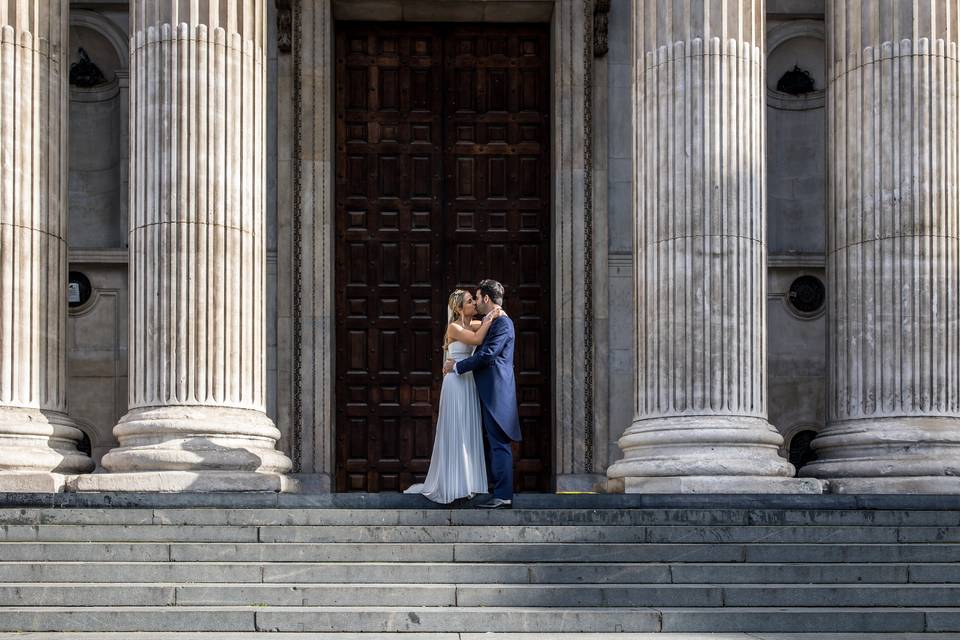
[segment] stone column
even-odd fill
[[[783,438],[766,419],[766,279],[764,57],[765,4],[764,0],[677,2],[662,0],[638,0],[634,3],[636,48],[634,87],[636,190],[635,210],[637,371],[635,419],[618,443],[625,457],[608,469],[611,489],[632,492],[820,492],[820,483],[793,479],[794,468],[777,454]]]
[[[63,488],[64,475],[91,471],[94,463],[76,448],[83,436],[66,414],[66,364],[65,355],[67,259],[66,235],[68,89],[67,84],[68,1],[29,2],[0,0],[0,491],[55,491]]]
[[[830,181],[828,190],[829,406],[827,427],[813,443],[819,460],[803,468],[803,474],[830,479],[830,489],[837,492],[922,493],[960,493],[960,257],[960,66],[957,59],[960,12],[956,0],[837,0],[828,4],[827,21],[829,47],[828,130]]]
[[[265,412],[265,90],[266,0],[132,0],[131,94],[130,253],[131,322],[129,412],[113,430],[121,446],[104,455],[103,466],[112,473],[80,478],[80,490],[204,491],[216,490],[282,490],[291,462],[274,448],[280,434]]]

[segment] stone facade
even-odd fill
[[[659,0],[372,0],[181,2],[173,0],[68,3],[22,15],[21,3],[0,1],[4,41],[27,42],[0,59],[0,75],[12,83],[28,69],[39,81],[4,93],[23,109],[3,110],[4,198],[0,215],[0,486],[85,490],[329,489],[334,466],[333,208],[332,40],[337,20],[534,21],[553,25],[554,270],[555,311],[552,457],[557,490],[772,492],[955,492],[960,309],[957,297],[958,10],[950,1],[782,0],[682,3]],[[104,75],[94,87],[67,86],[68,69],[82,47]],[[68,308],[61,293],[68,269],[90,280],[90,296]]]

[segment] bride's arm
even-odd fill
[[[470,329],[466,329],[455,323],[451,323],[448,327],[448,337],[453,341],[458,341],[472,346],[476,346],[482,344],[490,327],[495,319],[501,315],[501,311],[497,309],[497,312],[489,314],[480,325],[476,331]]]

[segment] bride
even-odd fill
[[[461,375],[445,375],[442,384],[435,440],[429,469],[424,483],[411,486],[403,493],[420,494],[437,503],[448,504],[459,498],[469,498],[488,491],[480,402],[472,372]],[[470,292],[458,289],[451,294],[448,302],[451,320],[446,331],[444,345],[448,358],[458,361],[471,355],[475,347],[482,343],[493,321],[502,313],[498,307],[481,321],[471,321],[476,313],[476,304]]]

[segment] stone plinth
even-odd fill
[[[635,419],[619,441],[625,457],[607,470],[613,488],[641,492],[698,492],[703,490],[797,492],[818,491],[818,484],[793,480],[794,468],[777,454],[783,438],[766,419],[766,260],[764,98],[764,1],[750,0],[734,5],[717,0],[677,5],[656,0],[635,2],[634,28],[638,43],[634,102],[636,129],[636,322],[638,355]]]
[[[813,443],[819,460],[803,468],[803,474],[828,479],[831,491],[863,493],[960,493],[960,313],[960,218],[960,161],[960,65],[958,61],[959,16],[955,0],[897,4],[898,10],[885,10],[882,3],[850,0],[832,3],[827,13],[829,53],[828,120],[829,165],[828,214],[828,266],[829,378],[827,427]]]
[[[131,100],[132,128],[130,258],[131,320],[129,412],[113,430],[121,446],[104,455],[103,467],[112,474],[77,478],[77,490],[230,490],[275,491],[284,488],[282,475],[292,467],[289,459],[274,448],[281,434],[265,414],[265,125],[266,119],[265,60],[266,0],[185,3],[174,0],[135,0],[132,4]]]
[[[67,416],[65,392],[66,373],[65,356],[67,261],[66,247],[67,149],[68,98],[67,81],[68,1],[28,2],[0,0],[0,163],[4,167],[0,177],[0,489],[13,486],[19,491],[57,492],[63,485],[63,475],[91,471],[93,462],[76,448],[84,435]]]

